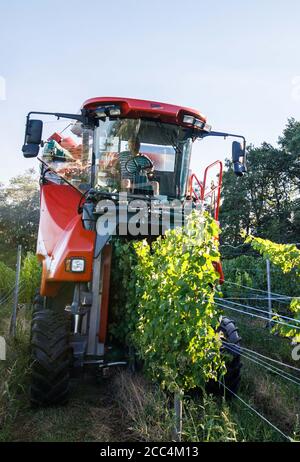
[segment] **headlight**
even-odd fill
[[[121,113],[120,107],[116,106],[111,106],[110,108],[109,106],[108,112],[109,110],[109,115],[112,116],[119,116]]]
[[[95,114],[97,118],[105,118],[108,116],[120,116],[121,114],[121,109],[119,106],[115,105],[109,105],[105,106],[97,107],[95,110]]]
[[[192,116],[188,115],[184,115],[183,120],[184,123],[193,125],[195,120],[196,119]]]
[[[71,258],[66,260],[66,271],[70,272],[81,273],[85,271],[85,260],[86,259],[74,257],[76,258]]]
[[[211,131],[211,129],[212,127],[201,120],[194,117],[190,115],[184,115],[183,119],[183,123],[187,124],[192,125],[196,128],[205,130],[206,131]]]
[[[212,126],[208,124],[205,124],[203,128],[205,131],[211,132],[212,128]]]
[[[96,117],[101,118],[105,118],[106,116],[106,108],[104,107],[97,107],[95,110]]]
[[[205,124],[204,122],[200,120],[195,118],[194,121],[194,126],[198,128],[203,128]]]

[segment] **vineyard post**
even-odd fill
[[[272,305],[271,288],[271,284],[270,265],[270,260],[268,259],[266,259],[267,280],[268,301],[269,320],[269,325],[270,329],[272,326],[272,322],[271,324],[272,318]]]
[[[183,402],[182,397],[183,399],[183,393],[178,392],[174,394],[174,401],[175,421],[175,438],[174,438],[177,442],[181,442],[182,434],[182,422],[183,406]]]
[[[16,278],[14,294],[14,298],[13,309],[11,318],[10,331],[10,335],[15,338],[16,332],[17,309],[18,305],[19,287],[20,274],[21,266],[21,257],[22,247],[20,244],[18,247],[17,253],[16,274]]]

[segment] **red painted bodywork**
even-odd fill
[[[108,104],[115,104],[121,106],[121,117],[136,118],[140,118],[140,117],[157,119],[163,122],[180,124],[182,123],[183,115],[191,115],[205,122],[206,122],[206,117],[197,110],[165,103],[128,98],[110,97],[95,97],[84,102],[82,108],[86,109],[93,110],[100,106]]]
[[[56,295],[63,282],[88,282],[92,280],[93,260],[96,233],[84,229],[78,209],[79,202],[82,196],[80,192],[68,185],[57,184],[50,181],[41,186],[41,208],[37,250],[37,255],[42,264],[42,272],[41,295],[52,297]],[[159,120],[166,123],[182,124],[183,115],[188,114],[206,122],[206,117],[196,110],[175,105],[129,98],[107,97],[97,97],[85,101],[82,107],[91,111],[102,105],[116,104],[120,106],[122,113],[121,117],[134,118],[150,118]],[[109,290],[111,266],[111,246],[106,246],[103,252],[103,267],[101,320],[98,334],[100,343],[105,343],[106,336],[109,302]],[[65,260],[71,257],[81,257],[85,259],[85,271],[81,273],[74,273],[66,271]],[[223,279],[223,274],[221,264],[216,262],[216,268],[220,274],[221,282]],[[218,203],[221,184],[218,186]],[[204,189],[201,195],[204,199]]]
[[[78,206],[81,196],[80,192],[67,185],[62,185],[49,182],[41,187],[40,219],[37,248],[37,255],[42,264],[42,274],[41,295],[48,296],[55,296],[60,288],[62,282],[70,281],[73,282],[86,282],[92,280],[92,268],[95,237],[96,233],[92,231],[85,230],[82,224],[81,216],[78,212]],[[83,257],[85,260],[85,271],[82,273],[74,273],[66,271],[65,264],[65,260],[71,257]]]

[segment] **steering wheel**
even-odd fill
[[[153,162],[149,158],[144,155],[139,155],[131,158],[127,161],[125,165],[125,169],[131,174],[136,174],[142,172],[140,171],[148,170],[152,170],[153,168]]]

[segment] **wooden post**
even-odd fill
[[[20,245],[19,244],[17,253],[16,274],[16,278],[14,294],[14,298],[12,314],[11,318],[10,331],[10,335],[15,338],[16,332],[17,310],[18,306],[19,286],[20,277],[21,263],[21,258],[22,246]]]

